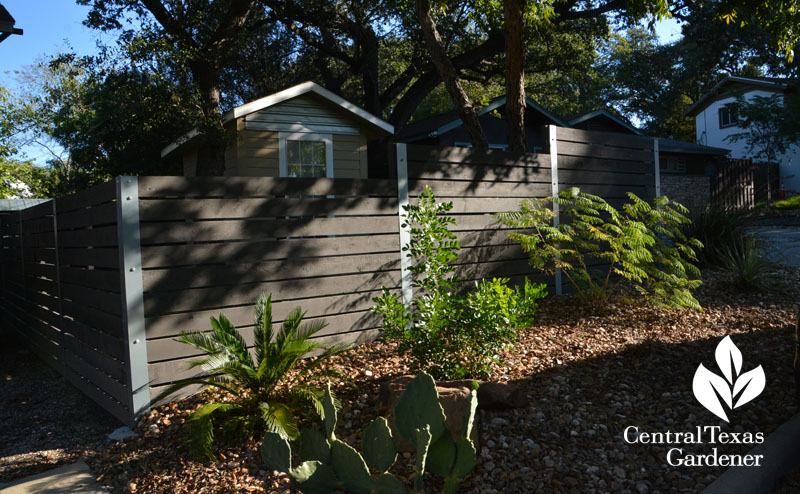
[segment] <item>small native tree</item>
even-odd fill
[[[770,163],[777,162],[779,158],[800,143],[800,123],[796,118],[797,112],[800,108],[800,98],[793,96],[774,94],[770,96],[757,96],[747,99],[742,95],[737,96],[735,105],[738,113],[738,126],[743,131],[729,136],[724,139],[731,143],[742,142],[746,145],[745,152],[754,158],[763,160]],[[771,186],[770,167],[767,165],[767,205],[771,200]]]

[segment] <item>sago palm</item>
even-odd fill
[[[255,311],[254,345],[252,354],[242,335],[224,315],[211,319],[212,332],[183,332],[176,340],[194,347],[207,354],[189,363],[191,368],[201,367],[203,375],[177,382],[160,394],[157,401],[189,385],[197,384],[220,388],[234,395],[230,402],[214,402],[203,405],[192,414],[185,424],[190,434],[192,450],[196,455],[214,459],[211,447],[215,426],[220,426],[224,438],[249,436],[267,429],[288,438],[296,438],[299,433],[296,414],[305,415],[313,409],[324,419],[323,401],[324,389],[314,384],[321,380],[336,376],[335,371],[323,368],[322,364],[331,356],[343,351],[347,347],[339,346],[325,347],[310,339],[327,325],[323,321],[303,322],[306,313],[299,307],[287,315],[278,331],[273,330],[271,297],[261,293],[256,303]],[[312,353],[320,353],[317,357],[296,369],[299,360]]]

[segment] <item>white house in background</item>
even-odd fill
[[[697,142],[703,145],[731,149],[731,158],[754,158],[753,153],[747,153],[745,141],[730,142],[725,139],[729,136],[743,131],[738,124],[738,117],[734,105],[737,95],[742,94],[747,101],[756,96],[767,97],[777,94],[782,98],[784,94],[797,91],[798,81],[784,78],[744,77],[731,76],[724,79],[685,111],[685,115],[695,117]],[[778,157],[783,187],[800,191],[800,146],[795,146],[790,152]]]

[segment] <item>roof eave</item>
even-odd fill
[[[224,114],[221,123],[226,124],[233,120],[244,117],[250,114],[281,103],[304,94],[313,93],[349,112],[356,117],[380,133],[386,135],[394,135],[394,126],[364,110],[332,92],[311,81],[307,81],[269,96],[264,97],[234,108]],[[161,150],[161,157],[166,156],[199,134],[199,130],[195,128]]]
[[[600,109],[593,111],[569,121],[569,125],[573,126],[600,115],[603,115],[639,136],[645,136],[645,134],[639,129],[621,119],[612,113],[604,109]]]
[[[709,91],[683,112],[683,117],[695,117],[705,106],[706,101],[711,98],[725,85],[732,82],[739,82],[767,88],[772,88],[783,91],[788,89],[790,85],[780,83],[736,76],[729,76],[718,83]]]

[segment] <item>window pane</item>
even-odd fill
[[[292,141],[290,140],[286,142],[287,156],[287,163],[290,165],[296,165],[300,164],[300,156],[299,141]]]
[[[313,146],[312,159],[311,163],[318,165],[323,165],[326,163],[325,154],[325,142],[312,142]]]
[[[324,141],[296,140],[286,140],[287,160],[287,169],[289,177],[326,177],[326,146]]]

